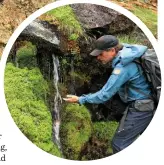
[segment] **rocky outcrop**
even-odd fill
[[[20,38],[19,40],[23,38],[26,38],[26,40],[29,40],[35,43],[35,45],[36,45],[45,49],[51,49],[51,50],[59,47],[60,42],[57,36],[56,31],[58,30],[54,31],[51,27],[51,30],[48,26],[49,24],[45,22],[44,24],[44,22],[37,19],[36,19],[26,27],[22,33],[21,32]]]
[[[105,7],[88,4],[75,4],[71,6],[73,7],[75,13],[83,26],[87,29],[96,29],[100,27],[104,30],[109,33],[113,33],[126,30],[126,29],[130,29],[134,27],[134,24],[127,18],[120,14],[115,11],[112,10]],[[15,29],[16,29],[19,24],[31,14],[38,9],[49,3],[56,1],[54,0],[5,0],[1,2],[0,3],[0,55],[1,55],[5,45]],[[156,0],[151,0],[151,3],[157,3]],[[117,23],[117,22],[119,19],[119,27]],[[114,2],[118,2],[116,0],[112,0]],[[121,5],[121,2],[119,2],[119,5]]]
[[[84,28],[89,29],[93,29],[102,27],[106,26],[108,33],[114,33],[127,30],[127,29],[132,28],[134,27],[134,23],[126,17],[118,12],[113,10],[106,7],[101,6],[97,5],[89,4],[73,4],[71,6],[78,19],[81,23]],[[119,25],[118,27],[118,23],[119,21]]]

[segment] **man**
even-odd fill
[[[95,49],[89,54],[95,57],[104,64],[112,62],[113,71],[111,75],[106,83],[101,90],[93,94],[83,95],[79,97],[74,95],[67,95],[67,98],[65,99],[67,102],[76,103],[76,102],[81,104],[90,103],[98,104],[103,103],[110,99],[117,92],[124,103],[128,103],[128,107],[127,107],[121,120],[118,128],[113,138],[112,145],[114,153],[120,151],[128,146],[143,132],[150,122],[153,116],[154,104],[153,100],[151,98],[151,92],[149,84],[148,84],[141,68],[133,59],[140,57],[146,52],[147,48],[146,46],[139,45],[119,44],[118,40],[115,36],[109,35],[105,35],[96,40],[95,45]]]

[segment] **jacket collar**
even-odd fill
[[[120,50],[118,53],[114,58],[112,62],[112,68],[113,68],[120,62],[121,58],[120,53],[121,55]]]
[[[114,58],[112,62],[112,66],[113,68],[119,63],[124,66],[133,61],[137,58],[141,57],[146,51],[147,49],[147,47],[142,45],[137,45],[123,44],[123,49],[119,51],[115,58]]]

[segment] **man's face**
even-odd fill
[[[112,61],[115,56],[116,56],[116,52],[114,48],[111,49],[107,51],[103,51],[100,55],[97,56],[97,60],[101,61],[104,65],[105,64]]]

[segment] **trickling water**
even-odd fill
[[[58,69],[60,65],[59,66],[59,62],[58,57],[53,54],[52,56],[53,58],[54,72],[53,70],[54,80],[54,86],[56,91],[54,99],[54,110],[53,110],[55,115],[54,118],[55,121],[54,122],[53,127],[55,135],[55,139],[56,143],[57,144],[59,148],[61,148],[60,141],[59,133],[60,125],[60,106],[62,102],[62,100],[61,96],[59,92],[58,85],[59,78]]]

